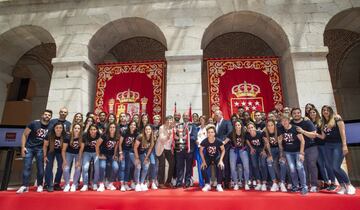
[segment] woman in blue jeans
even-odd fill
[[[118,146],[119,139],[116,125],[114,122],[107,124],[105,134],[101,136],[101,138],[97,141],[96,148],[96,153],[99,160],[99,167],[100,171],[99,176],[99,183],[100,181],[99,187],[96,191],[103,192],[105,188],[104,182],[106,177],[108,177],[108,181],[110,181],[109,185],[106,187],[110,190],[116,190],[116,188],[113,184],[116,178],[116,175],[118,172],[119,167],[117,158],[116,153]],[[111,170],[107,170],[108,164],[111,168]],[[108,172],[111,174],[106,174]]]
[[[57,122],[53,127],[52,129],[45,138],[44,141],[43,149],[44,153],[44,163],[46,163],[45,172],[45,184],[47,187],[47,191],[50,192],[54,191],[54,185],[58,186],[57,189],[61,189],[60,186],[61,179],[63,171],[62,168],[62,164],[63,160],[61,154],[61,147],[65,137],[66,137],[66,133],[62,122]],[[55,158],[57,162],[57,170],[55,176],[55,182],[53,179],[53,168],[54,162]]]
[[[70,137],[69,138],[65,138],[62,146],[63,170],[63,175],[65,183],[64,192],[70,192],[68,191],[74,192],[76,191],[81,171],[81,162],[84,144],[82,142],[82,127],[80,124],[76,123],[72,125],[72,129],[70,133]],[[70,188],[70,168],[72,165],[73,162],[75,165],[75,172],[73,176],[73,182]]]
[[[145,182],[145,178],[146,178],[150,163],[149,159],[152,152],[152,150],[154,146],[154,137],[152,129],[150,125],[149,124],[144,127],[144,128],[140,135],[136,138],[136,140],[134,144],[134,163],[135,167],[134,176],[134,180],[136,183],[135,191],[139,192],[140,191],[147,191],[148,189],[147,185]]]
[[[99,131],[96,125],[92,124],[93,125],[90,125],[88,130],[83,136],[84,151],[83,155],[82,166],[83,186],[80,191],[83,192],[88,190],[89,180],[89,173],[90,161],[93,160],[94,170],[94,176],[93,180],[92,187],[93,190],[97,190],[98,186],[97,185],[99,178],[99,160],[96,154],[96,144],[100,137]]]
[[[266,158],[267,158],[265,142],[263,138],[263,135],[261,131],[257,131],[255,125],[251,122],[247,124],[247,133],[245,137],[247,144],[250,149],[250,156],[252,164],[253,169],[253,173],[257,183],[255,190],[257,190],[266,191],[267,189],[267,184],[266,186],[267,178],[267,173]]]
[[[120,189],[123,192],[128,191],[133,189],[128,186],[128,182],[130,181],[130,172],[134,165],[132,159],[134,159],[134,156],[133,145],[137,136],[138,136],[137,127],[137,122],[133,121],[131,121],[127,129],[121,134],[119,145],[119,157],[120,163],[119,178],[121,186]]]
[[[227,141],[230,141],[231,145],[229,157],[230,157],[230,165],[232,181],[234,182],[234,190],[238,190],[239,188],[239,182],[241,186],[242,184],[242,177],[244,174],[245,184],[245,190],[250,190],[248,183],[249,179],[249,157],[248,153],[246,149],[245,132],[243,128],[242,123],[241,121],[235,121],[234,124],[234,128],[233,130],[227,138]]]
[[[356,193],[356,189],[352,185],[347,174],[341,167],[343,161],[345,156],[348,152],[346,140],[345,129],[345,125],[343,121],[340,116],[336,115],[333,110],[330,106],[326,105],[322,107],[321,112],[323,121],[322,130],[322,135],[317,135],[317,137],[324,139],[325,143],[326,158],[325,159],[333,172],[338,181],[341,186],[340,190],[336,193],[341,194],[346,194],[353,195]]]
[[[315,140],[318,150],[318,154],[319,152],[317,163],[318,167],[321,177],[321,183],[320,190],[329,189],[327,190],[332,191],[336,189],[335,176],[331,168],[325,160],[326,156],[325,145],[325,141],[319,138],[315,138]],[[318,135],[319,134],[323,133],[321,132],[322,122],[320,114],[316,108],[310,108],[309,111],[309,117],[310,119],[313,123],[317,130]]]
[[[292,192],[296,192],[300,191],[299,186],[299,180],[300,178],[301,192],[302,196],[308,194],[308,188],[306,184],[306,179],[305,170],[303,165],[304,159],[304,153],[305,141],[303,135],[297,131],[296,127],[290,124],[290,117],[286,115],[281,117],[281,122],[282,126],[279,133],[281,135],[279,143],[280,151],[280,155],[282,158],[285,154],[290,170],[290,174],[293,184],[292,188]]]
[[[271,192],[278,191],[279,189],[283,192],[287,192],[287,190],[285,186],[286,170],[286,162],[284,158],[280,158],[279,143],[279,135],[275,120],[270,119],[266,121],[266,126],[264,132],[263,139],[268,143],[267,145],[269,153],[267,160],[268,171],[271,178],[272,181],[273,179],[273,184],[270,190]],[[279,181],[280,183],[279,185],[275,182]]]

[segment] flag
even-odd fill
[[[174,117],[177,111],[176,108],[176,101],[174,104],[174,113],[173,115]]]
[[[256,111],[264,111],[263,98],[261,97],[251,97],[247,98],[231,98],[231,109],[232,113],[236,113],[239,106],[240,107],[244,107],[244,110],[252,114]]]
[[[192,111],[191,102],[190,104],[188,113],[189,115],[189,121],[192,122]]]

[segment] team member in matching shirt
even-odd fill
[[[43,147],[44,155],[44,162],[46,163],[45,172],[45,184],[47,187],[47,192],[53,192],[56,185],[56,190],[61,190],[60,184],[63,171],[62,166],[63,161],[61,153],[61,149],[64,138],[68,138],[65,130],[63,122],[58,122],[53,125],[53,127],[45,138]],[[54,182],[53,178],[53,167],[55,158],[57,162],[57,169]]]
[[[132,160],[134,160],[134,152],[133,147],[135,140],[138,135],[137,128],[137,122],[133,121],[129,124],[129,126],[121,135],[119,145],[120,164],[119,177],[121,185],[121,186],[120,190],[124,192],[125,191],[131,190],[132,189],[128,186],[128,182],[130,181],[130,172],[134,165]]]
[[[82,155],[84,147],[84,146],[82,138],[82,129],[83,131],[81,124],[77,123],[74,123],[69,137],[64,138],[63,144],[62,147],[62,154],[63,162],[62,166],[64,171],[63,170],[63,175],[65,183],[64,192],[75,192],[78,186],[77,187],[79,178],[80,180],[81,166]],[[70,188],[70,169],[73,163],[75,164],[75,171],[73,177],[73,182]]]
[[[22,174],[23,181],[22,186],[18,189],[17,193],[21,193],[28,192],[29,188],[29,183],[31,174],[32,162],[34,158],[36,159],[37,173],[37,192],[43,192],[43,185],[42,187],[43,182],[44,170],[43,143],[49,129],[49,122],[52,116],[52,110],[45,110],[42,115],[40,120],[36,120],[27,125],[21,138],[21,154],[24,159],[23,176]]]
[[[268,155],[267,163],[269,174],[272,180],[273,180],[273,184],[270,190],[271,191],[279,191],[279,187],[282,192],[287,192],[287,190],[285,186],[286,168],[286,163],[285,159],[280,157],[279,144],[279,132],[275,121],[270,119],[271,120],[267,120],[265,130],[264,128],[263,138],[265,142],[268,142],[268,151],[269,157]],[[280,185],[276,184],[276,180],[280,181]]]
[[[99,160],[96,153],[96,144],[100,137],[100,134],[98,129],[96,125],[92,124],[91,126],[90,124],[88,131],[83,135],[84,153],[83,152],[82,168],[83,186],[80,191],[86,191],[88,190],[89,180],[89,169],[91,160],[93,160],[94,172],[94,178],[92,184],[92,188],[93,190],[97,190],[98,188],[97,184],[99,180]]]
[[[211,165],[214,165],[216,173],[217,179],[217,185],[216,190],[222,193],[223,189],[221,185],[222,181],[222,175],[224,172],[224,165],[223,160],[225,153],[225,149],[224,145],[221,140],[215,137],[216,129],[215,131],[215,126],[211,125],[207,127],[207,138],[202,141],[200,145],[200,153],[202,160],[201,168],[202,174],[205,180],[205,186],[201,190],[205,192],[211,190],[210,181],[209,175],[211,174]]]
[[[249,179],[249,156],[246,148],[245,133],[245,129],[244,129],[240,120],[234,122],[234,128],[233,130],[228,137],[229,140],[231,144],[230,152],[229,157],[230,155],[230,162],[231,176],[234,183],[234,190],[238,190],[240,185],[241,187],[242,185],[242,177],[244,174],[245,184],[245,190],[250,190],[248,183]]]
[[[322,135],[317,135],[325,140],[326,160],[331,167],[341,187],[337,194],[345,194],[354,195],[356,192],[356,190],[351,183],[348,176],[345,171],[341,167],[341,165],[345,156],[348,152],[347,144],[346,142],[345,125],[340,116],[336,116],[333,110],[330,106],[326,105],[322,107],[321,112],[323,120]]]
[[[135,191],[139,192],[140,191],[147,191],[148,189],[147,185],[145,182],[145,178],[146,178],[150,163],[150,159],[149,159],[152,152],[152,150],[154,146],[154,135],[150,124],[147,124],[143,129],[143,130],[140,135],[136,138],[136,140],[134,144],[134,163],[135,167],[134,176],[134,180],[136,183]]]
[[[257,131],[255,127],[254,123],[251,122],[247,124],[247,133],[245,137],[247,144],[250,149],[250,157],[252,164],[253,169],[252,171],[254,175],[257,182],[257,184],[255,188],[255,190],[259,190],[266,191],[267,189],[266,183],[267,181],[267,170],[266,161],[267,155],[265,149],[266,149],[265,144],[262,133],[261,131]]]
[[[303,164],[304,160],[304,152],[305,142],[302,134],[297,131],[295,126],[290,124],[290,116],[284,115],[281,119],[282,128],[280,132],[279,132],[281,136],[280,140],[281,144],[279,144],[280,148],[280,155],[282,158],[285,154],[290,170],[290,175],[293,183],[292,190],[294,192],[299,192],[299,178],[300,180],[301,190],[301,194],[304,195],[308,193],[308,188],[306,184],[306,177],[304,168]]]
[[[96,153],[99,160],[99,167],[100,171],[99,176],[99,183],[100,181],[99,187],[96,191],[103,192],[105,188],[104,182],[106,177],[110,181],[109,185],[106,187],[110,190],[116,190],[116,187],[112,183],[116,180],[116,176],[118,172],[119,168],[118,160],[117,155],[117,151],[119,139],[116,125],[114,122],[107,124],[105,132],[97,142],[96,145]],[[106,170],[108,165],[110,164],[111,170]]]

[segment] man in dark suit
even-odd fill
[[[223,116],[222,112],[219,110],[215,112],[216,128],[216,137],[220,139],[223,143],[225,147],[225,154],[223,162],[224,162],[225,168],[224,187],[228,189],[230,188],[231,176],[230,166],[229,151],[231,146],[229,140],[225,140],[233,130],[233,127],[230,121],[224,119]]]

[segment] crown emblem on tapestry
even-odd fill
[[[137,101],[140,97],[140,94],[138,92],[130,91],[130,89],[126,90],[128,91],[119,92],[116,97],[119,102],[122,103],[133,103]]]
[[[260,88],[258,85],[247,83],[245,80],[243,83],[236,85],[232,87],[232,93],[238,97],[256,97],[260,92]]]

